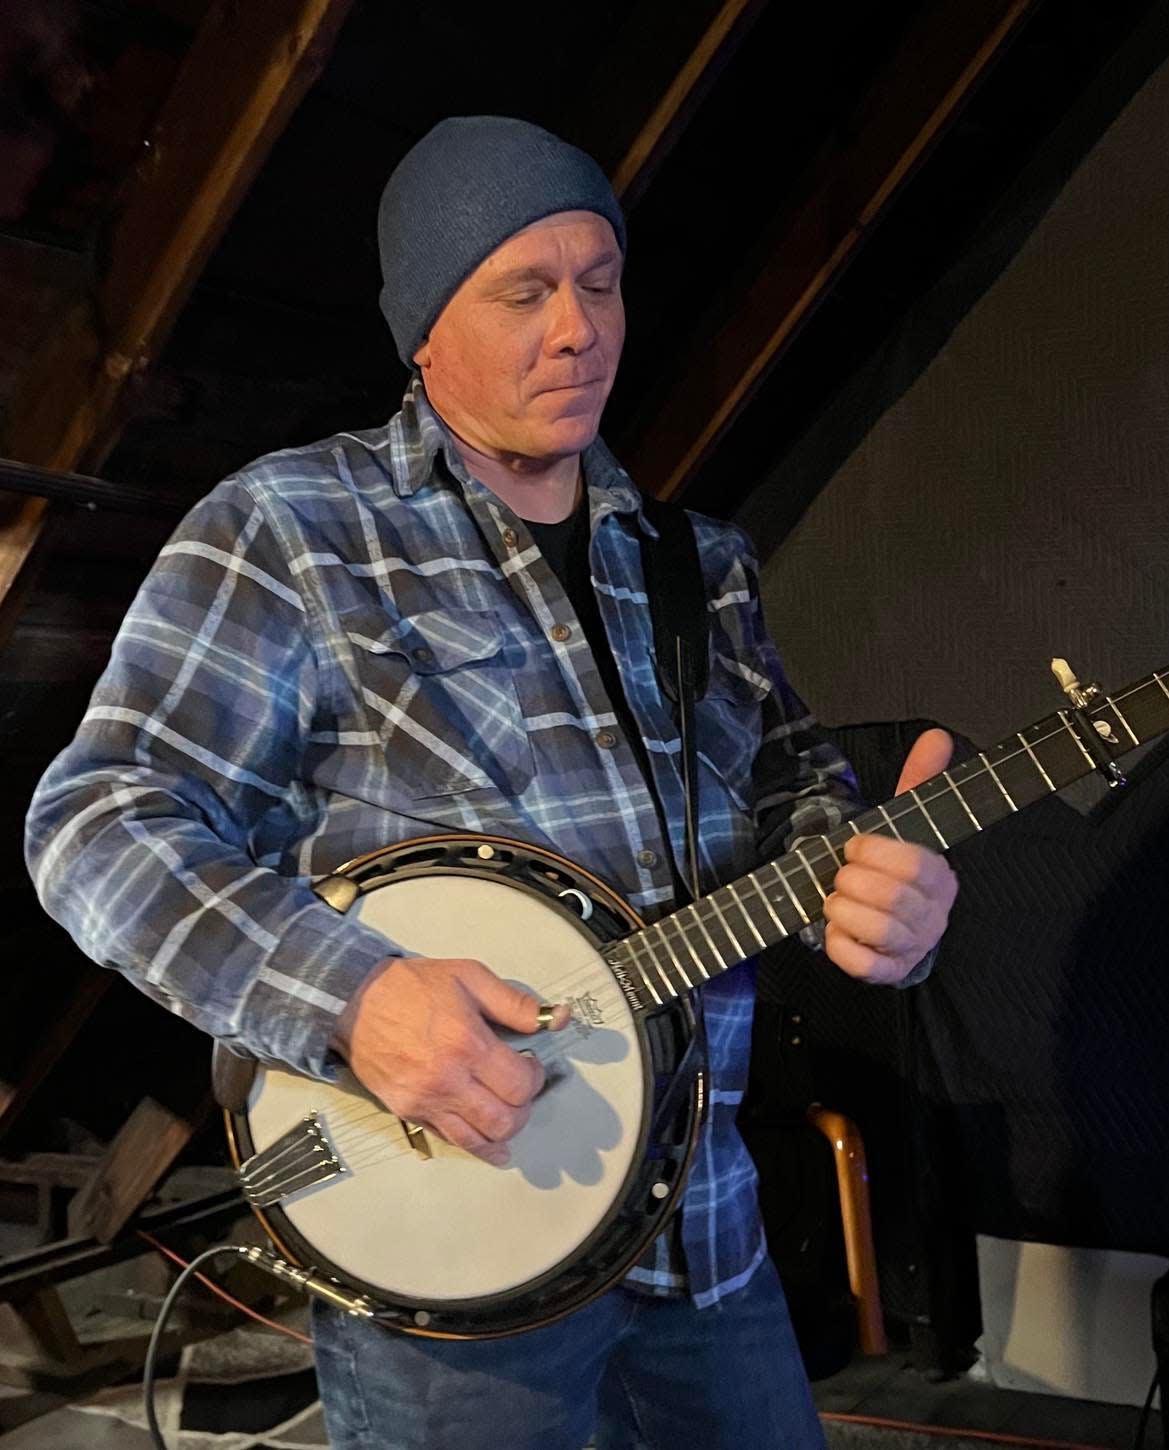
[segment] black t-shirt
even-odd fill
[[[654,795],[647,750],[629,707],[622,680],[607,637],[592,581],[589,560],[589,510],[586,498],[564,521],[549,524],[527,521],[533,539],[565,590],[592,650],[604,686],[618,720],[637,757],[642,773]]]

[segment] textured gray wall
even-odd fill
[[[1046,713],[1060,702],[1046,665],[1051,654],[1067,655],[1080,674],[1113,689],[1169,661],[1169,67],[1164,64],[1139,91],[1083,161],[1015,257],[961,322],[913,386],[884,414],[763,567],[767,616],[794,681],[816,713],[829,724],[930,715],[988,744]],[[767,487],[749,501],[739,520],[754,534],[766,536]]]

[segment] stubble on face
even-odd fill
[[[620,289],[622,257],[610,222],[592,212],[566,212],[535,222],[503,243],[464,281],[440,315],[416,356],[431,404],[460,440],[480,455],[518,473],[541,473],[573,460],[594,439],[614,379],[624,338],[624,312]]]

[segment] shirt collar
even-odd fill
[[[425,487],[431,479],[440,453],[451,474],[465,486],[470,482],[465,466],[446,426],[429,403],[420,373],[414,373],[406,389],[401,410],[389,423],[391,469],[394,489],[400,497],[410,497]],[[614,512],[635,515],[639,526],[653,536],[656,532],[643,516],[641,495],[605,443],[598,436],[585,450],[582,459],[585,479],[589,490],[594,523],[601,513]]]

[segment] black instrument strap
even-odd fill
[[[682,507],[646,497],[643,501],[644,514],[659,534],[657,541],[643,533],[641,548],[660,687],[674,706],[679,729],[685,805],[686,856],[689,869],[688,887],[695,901],[700,897],[697,808],[697,772],[694,727],[694,703],[705,695],[709,677],[707,595],[692,523]]]

